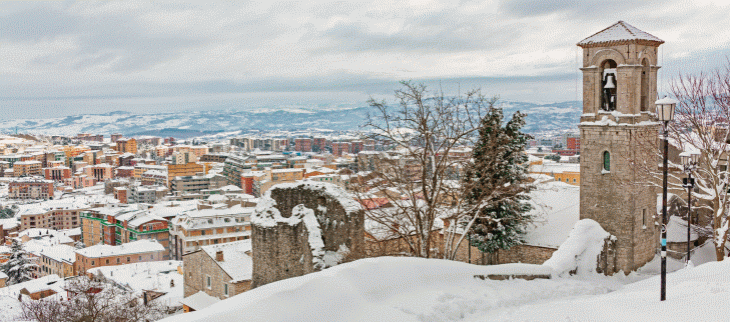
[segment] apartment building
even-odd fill
[[[245,156],[237,155],[231,155],[224,161],[223,175],[228,179],[228,184],[237,186],[241,187],[241,174],[247,170],[251,169],[252,163],[247,161],[249,158]]]
[[[128,191],[127,200],[129,204],[144,203],[153,204],[159,199],[163,198],[169,191],[167,187],[160,185],[132,185],[128,187]]]
[[[61,244],[50,245],[41,249],[37,263],[39,265],[38,270],[38,274],[40,277],[55,274],[62,278],[76,276],[75,263],[76,259],[75,248],[72,246]]]
[[[122,153],[128,153],[137,154],[137,141],[133,138],[119,138],[116,142],[116,150]]]
[[[66,181],[72,177],[72,172],[70,168],[65,166],[55,166],[57,167],[45,168],[43,169],[43,173],[46,180],[50,180],[61,183]]]
[[[167,166],[161,165],[147,164],[139,162],[134,165],[134,178],[138,179],[142,179],[142,174],[150,170],[155,170],[165,172],[167,172],[168,168]]]
[[[87,166],[83,168],[83,173],[87,176],[94,179],[98,182],[102,182],[106,180],[114,178],[114,172],[112,166],[104,163],[105,164],[98,164]]]
[[[179,164],[173,164],[167,165],[167,175],[169,181],[179,176],[193,176],[201,173],[203,174],[207,174],[209,169],[205,164],[190,162],[191,163]],[[165,183],[169,186],[170,182]]]
[[[80,216],[81,212],[87,210],[90,206],[83,198],[69,198],[68,199],[54,200],[20,206],[16,215],[20,222],[20,229],[25,230],[35,228],[60,230],[80,227],[81,223]]]
[[[170,221],[170,259],[182,260],[182,255],[198,250],[202,246],[220,244],[240,240],[249,239],[251,234],[250,217],[254,211],[255,207],[242,207],[238,204],[228,208],[221,208],[201,209],[189,211],[177,216]]]
[[[313,139],[309,138],[296,138],[298,139],[294,139],[295,146],[294,150],[296,151],[307,152],[312,152]]]
[[[105,231],[107,235],[112,233],[111,229],[106,227],[116,224],[116,222],[112,219],[121,214],[136,211],[140,211],[136,205],[115,204],[111,204],[100,207],[96,207],[90,208],[80,213],[82,240],[85,245],[91,245],[104,244],[105,238]],[[111,236],[105,240],[110,241],[112,241]]]
[[[166,171],[152,170],[148,170],[141,175],[140,180],[142,185],[149,185],[168,186],[168,174]]]
[[[332,154],[336,156],[340,156],[344,153],[349,153],[350,149],[350,143],[348,142],[332,142],[331,145],[332,150]]]
[[[216,189],[228,185],[227,178],[221,175],[215,174],[211,174],[205,175],[200,174],[193,176],[178,176],[171,180],[171,191],[178,193],[198,193],[203,190]]]
[[[140,240],[116,246],[108,245],[97,245],[81,249],[75,250],[76,256],[75,264],[77,274],[85,274],[88,269],[99,267],[163,260],[163,255],[165,249],[160,243],[150,240]]]
[[[8,198],[13,199],[26,199],[47,200],[53,198],[54,192],[54,182],[50,180],[26,178],[12,180],[8,185]]]
[[[227,153],[208,153],[202,156],[201,156],[199,161],[202,162],[213,162],[224,163],[227,158],[228,158],[229,154]]]
[[[42,162],[35,160],[28,161],[18,161],[13,164],[13,176],[16,177],[39,176],[43,174],[42,171]]]

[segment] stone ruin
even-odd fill
[[[308,182],[306,183],[286,183],[273,186],[262,198],[251,219],[252,227],[252,255],[253,261],[252,288],[287,278],[305,275],[345,262],[361,258],[364,251],[364,211],[354,199],[341,188],[333,184],[321,182]]]

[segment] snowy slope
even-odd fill
[[[107,135],[118,132],[128,136],[140,135],[171,136],[179,138],[185,138],[207,134],[245,130],[291,130],[314,129],[337,130],[358,130],[363,123],[370,107],[359,107],[347,109],[308,110],[299,108],[246,110],[227,109],[149,114],[132,114],[128,112],[114,112],[103,114],[70,116],[57,118],[0,120],[0,133],[36,133],[73,136],[84,132]],[[567,102],[544,105],[520,102],[505,102],[499,105],[505,109],[505,115],[508,119],[517,110],[528,113],[526,131],[531,133],[576,128],[582,108],[579,102]]]
[[[381,257],[361,260],[332,268],[316,273],[272,283],[215,304],[203,310],[162,320],[170,322],[199,321],[231,321],[243,319],[247,321],[513,321],[621,321],[635,320],[652,321],[658,320],[677,321],[679,317],[692,317],[697,320],[716,321],[718,317],[727,317],[730,310],[726,304],[730,298],[730,261],[711,263],[669,274],[668,301],[660,304],[658,276],[631,284],[623,285],[631,278],[595,276],[526,281],[522,280],[495,281],[474,279],[472,275],[485,273],[490,267],[433,259]]]

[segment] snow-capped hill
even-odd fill
[[[103,114],[91,114],[42,119],[15,119],[0,122],[0,133],[36,133],[73,136],[79,133],[105,134],[120,133],[126,136],[144,135],[169,136],[184,138],[227,132],[251,130],[290,130],[320,129],[340,131],[345,130],[358,130],[363,124],[368,112],[373,112],[369,107],[308,109],[294,106],[284,106],[275,108],[264,108],[253,110],[236,110],[230,109],[171,112],[167,113],[137,114],[121,111],[116,111]],[[581,111],[580,102],[567,102],[543,105],[520,102],[504,102],[499,104],[505,111],[505,117],[509,118],[517,110],[528,114],[524,130],[531,133],[567,129],[577,126]]]

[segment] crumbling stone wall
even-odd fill
[[[321,182],[308,182],[306,183],[286,183],[273,186],[266,194],[257,208],[252,220],[252,254],[253,262],[252,287],[256,287],[287,278],[308,274],[343,262],[361,258],[364,251],[364,211],[343,189],[333,184]]]
[[[603,248],[598,258],[597,263],[597,267],[596,271],[605,275],[612,275],[620,270],[617,260],[616,242],[616,238],[612,236],[605,239]]]

